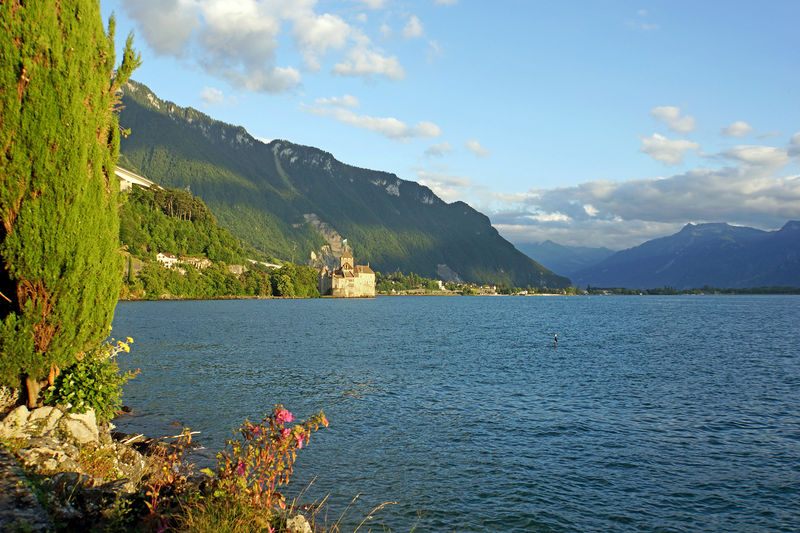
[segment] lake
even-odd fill
[[[143,369],[126,387],[124,401],[142,415],[119,421],[121,429],[139,426],[152,432],[173,420],[202,432],[199,438],[208,449],[218,449],[244,419],[258,420],[280,402],[301,419],[323,408],[331,424],[315,434],[298,457],[293,495],[316,477],[303,502],[329,497],[328,523],[335,522],[355,495],[361,495],[343,517],[344,531],[352,531],[375,507],[386,501],[398,502],[377,512],[367,526],[373,531],[416,532],[641,531],[799,531],[800,522],[800,296],[555,296],[551,297],[381,297],[365,300],[289,300],[120,302],[113,324],[116,338],[133,337],[132,353],[120,356],[120,367]]]

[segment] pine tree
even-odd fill
[[[117,210],[118,181],[114,173],[120,136],[115,109],[119,102],[118,89],[140,62],[132,47],[132,36],[128,37],[121,66],[114,72],[114,19],[104,31],[98,0],[32,1],[0,0],[0,219],[0,383],[16,386],[27,380],[29,404],[37,402],[38,381],[74,362],[80,355],[107,336],[120,288],[122,271],[118,240],[119,222]]]

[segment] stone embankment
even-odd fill
[[[121,515],[140,503],[155,472],[164,467],[165,450],[181,450],[161,439],[149,439],[140,434],[128,435],[113,431],[113,424],[98,424],[92,409],[83,414],[71,413],[60,407],[43,407],[31,410],[22,405],[11,410],[0,423],[0,532],[13,531],[39,532],[60,531],[102,531],[113,527],[119,529]],[[289,533],[311,533],[311,527],[305,517],[298,515],[287,518],[285,531]],[[195,476],[189,464],[186,469],[186,490],[201,491],[203,476]],[[4,412],[11,407],[0,406]]]
[[[82,414],[69,413],[58,407],[43,407],[32,410],[20,405],[11,411],[0,424],[0,480],[0,530],[48,531],[54,529],[51,520],[63,524],[99,519],[90,515],[102,511],[109,501],[115,501],[119,494],[131,494],[137,490],[137,485],[146,471],[147,463],[145,457],[127,442],[112,438],[110,424],[98,425],[93,410]],[[40,503],[44,504],[50,512],[45,512]],[[23,469],[33,475],[25,476]],[[33,491],[39,494],[38,500]]]

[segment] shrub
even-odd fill
[[[93,408],[98,422],[103,423],[110,421],[121,408],[122,385],[137,374],[139,370],[120,373],[115,357],[121,352],[129,352],[132,339],[128,337],[127,342],[111,340],[85,355],[81,360],[66,369],[46,391],[44,401],[48,405],[63,404],[74,412],[83,413]]]

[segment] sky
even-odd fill
[[[478,0],[100,0],[104,19],[115,13],[118,49],[131,30],[143,64],[132,76],[164,99],[197,109],[220,121],[243,126],[258,140],[282,139],[323,149],[346,164],[387,172],[426,185],[447,202],[461,200],[487,215],[501,234],[515,244],[552,240],[560,244],[625,249],[676,232],[687,223],[724,222],[772,230],[800,217],[800,57],[797,25],[800,20],[800,2],[793,0],[750,1],[724,0],[597,1]]]

